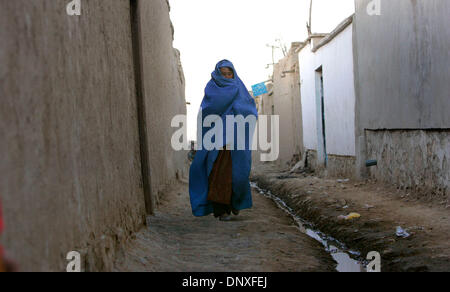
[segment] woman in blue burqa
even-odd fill
[[[238,215],[241,210],[252,208],[252,199],[249,178],[251,169],[252,155],[251,149],[253,136],[258,116],[255,102],[246,87],[237,74],[233,64],[227,60],[222,60],[217,64],[212,76],[206,87],[198,118],[197,152],[190,168],[189,190],[193,216],[206,216],[211,214],[223,221],[229,221],[231,214]],[[229,121],[241,121],[231,123]]]

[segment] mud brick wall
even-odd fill
[[[169,16],[170,8],[169,4],[166,0],[152,1],[143,0],[139,2],[140,23],[142,30],[141,36],[143,76],[143,91],[145,99],[145,110],[146,114],[148,147],[153,201],[155,202],[151,209],[156,208],[163,191],[177,175],[187,178],[188,170],[185,163],[189,151],[174,151],[171,146],[171,139],[175,129],[171,129],[171,121],[175,115],[186,115],[185,80],[180,61],[180,52],[172,47],[174,32],[173,27]]]
[[[370,176],[384,182],[395,184],[403,189],[409,189],[417,191],[434,200],[443,201],[449,199],[450,183],[450,141],[449,130],[381,130],[379,131],[366,131],[367,143],[367,154],[369,158],[378,160],[378,166],[370,168]]]
[[[144,224],[146,215],[142,179],[131,16],[132,0],[82,0],[82,16],[68,16],[65,9],[70,0],[17,0],[12,1],[0,1],[0,111],[0,194],[3,204],[6,229],[2,241],[9,255],[16,260],[22,271],[65,271],[67,263],[66,256],[69,251],[79,251],[82,256],[82,269],[89,271],[111,271],[113,259],[123,243]],[[146,7],[140,7],[145,22],[141,32],[146,58],[143,63],[147,93],[149,140],[150,163],[156,178],[151,182],[155,193],[176,176],[176,171],[185,164],[177,160],[182,154],[174,154],[168,139],[170,128],[167,123],[174,111],[183,113],[184,92],[181,69],[177,60],[177,53],[171,46],[173,32],[169,19],[169,8],[165,0],[142,1]]]

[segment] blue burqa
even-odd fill
[[[252,207],[252,201],[251,190],[249,180],[252,158],[251,143],[255,128],[250,123],[246,123],[244,135],[242,131],[238,131],[237,125],[234,125],[234,135],[230,134],[226,121],[226,116],[243,116],[243,118],[252,117],[256,120],[258,116],[254,99],[252,98],[244,84],[238,76],[233,64],[227,60],[222,60],[216,66],[215,70],[212,74],[212,78],[208,83],[205,90],[205,95],[200,108],[198,124],[198,139],[202,139],[197,141],[198,146],[204,146],[204,138],[208,131],[214,128],[215,123],[211,123],[211,127],[206,127],[204,123],[206,118],[210,115],[217,115],[222,120],[223,130],[223,138],[214,136],[211,141],[220,143],[220,145],[235,145],[231,152],[232,164],[232,207],[237,210],[247,209]],[[201,147],[197,152],[194,160],[190,168],[190,175],[189,188],[192,211],[194,216],[205,216],[214,212],[212,203],[207,200],[209,187],[209,177],[219,153],[218,149],[207,150],[206,147]],[[223,77],[219,69],[223,67],[228,67],[232,69],[234,73],[234,79],[227,79]],[[245,135],[245,149],[242,145],[242,142],[238,145],[239,138],[243,137]],[[235,139],[230,139],[232,135]]]

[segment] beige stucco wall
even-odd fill
[[[147,131],[149,144],[150,167],[153,201],[158,202],[163,190],[176,176],[177,171],[180,176],[187,177],[188,171],[185,163],[188,151],[175,152],[171,146],[171,138],[176,129],[171,128],[171,121],[175,115],[186,115],[185,86],[184,75],[180,64],[180,53],[173,48],[173,29],[169,15],[170,6],[166,0],[159,1],[144,1],[140,2],[141,26],[143,30],[142,41],[143,83],[145,97],[147,120],[148,127]]]
[[[280,116],[280,141],[280,154],[277,163],[281,166],[286,166],[293,159],[299,159],[303,150],[302,119],[302,114],[300,92],[299,67],[298,64],[298,54],[294,52],[294,46],[287,56],[274,66],[273,81],[273,94],[272,98],[274,107],[274,114]],[[283,74],[285,71],[292,71],[292,72]],[[297,158],[293,157],[298,154]]]
[[[16,260],[22,271],[64,271],[66,266],[66,254],[73,250],[81,252],[84,270],[110,270],[113,258],[120,247],[144,222],[145,212],[142,184],[135,84],[130,18],[130,0],[108,0],[82,1],[82,16],[70,16],[66,15],[67,0],[0,1],[0,98],[2,102],[0,109],[0,149],[2,156],[0,163],[0,195],[2,199],[6,228],[2,241],[9,255]],[[172,34],[166,0],[156,1],[144,1],[143,13],[144,64],[147,112],[152,173],[152,187],[156,193],[171,179],[175,178],[176,169],[183,165],[181,153],[175,154],[167,142],[171,129],[166,124],[174,112],[184,112],[184,91],[176,54],[171,45]]]

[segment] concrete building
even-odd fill
[[[355,100],[353,65],[353,42],[352,23],[353,17],[349,17],[332,32],[314,42],[312,38],[308,38],[304,44],[298,50],[300,69],[300,84],[303,124],[303,137],[305,153],[308,156],[306,162],[310,168],[318,171],[323,169],[329,176],[353,176],[355,168]]]
[[[261,97],[261,114],[280,114],[280,161],[282,166],[302,148],[307,166],[327,176],[357,178],[372,177],[384,182],[430,194],[432,198],[442,201],[448,200],[450,177],[450,134],[450,85],[448,81],[450,74],[450,34],[449,25],[450,3],[444,0],[428,1],[395,1],[381,0],[380,15],[367,12],[371,0],[356,0],[356,13],[343,21],[329,34],[314,34],[297,46],[298,60],[291,53],[274,67],[273,93]],[[286,69],[299,76],[286,79],[280,77]],[[378,165],[371,168],[366,167],[366,160],[377,160]],[[299,135],[302,139],[295,139],[291,136]],[[294,120],[301,117],[301,121]]]
[[[0,164],[0,194],[3,202],[5,225],[3,244],[22,271],[65,271],[67,263],[66,256],[71,250],[81,252],[82,269],[89,271],[109,271],[120,247],[132,234],[144,225],[146,216],[155,210],[161,190],[183,172],[185,153],[175,153],[170,146],[170,120],[176,114],[185,114],[184,81],[178,53],[172,48],[173,32],[169,17],[169,6],[165,0],[144,1],[116,0],[82,1],[81,16],[68,16],[65,10],[69,0],[0,1],[0,100],[0,150],[2,157]]]
[[[450,31],[449,27],[450,2],[446,0],[427,1],[423,0],[408,1],[404,0],[394,1],[384,0],[380,2],[380,15],[370,16],[367,12],[368,0],[356,0],[356,10],[354,31],[356,103],[356,130],[359,173],[366,174],[388,183],[394,183],[401,187],[424,191],[440,201],[449,199],[450,175],[450,96]],[[366,159],[378,159],[378,166],[366,173],[364,163]]]

